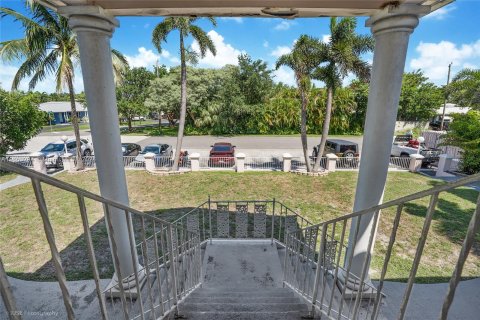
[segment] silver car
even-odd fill
[[[141,162],[145,162],[145,158],[144,157],[146,153],[154,153],[155,155],[155,159],[159,159],[162,158],[166,159],[168,158],[172,158],[173,154],[173,150],[171,145],[166,144],[152,144],[146,146],[141,153],[136,156],[135,161]]]
[[[67,150],[67,152],[76,155],[76,139],[70,139],[64,142],[60,140],[48,144],[43,148],[39,151],[44,154],[46,159],[45,160],[47,167],[54,167],[59,168],[63,167],[63,164],[61,156],[65,153],[65,147]],[[83,156],[91,156],[93,152],[93,146],[87,139],[81,138],[81,152]]]

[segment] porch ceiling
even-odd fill
[[[54,9],[64,6],[97,5],[101,7],[111,14],[117,16],[167,16],[184,15],[207,16],[241,16],[264,17],[281,17],[285,18],[331,16],[368,16],[390,4],[413,4],[429,6],[432,12],[454,0],[402,0],[398,1],[376,0],[35,0]]]

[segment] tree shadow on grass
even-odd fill
[[[93,273],[90,262],[84,232],[74,240],[60,252],[60,256],[67,280],[76,280],[93,279]],[[113,261],[109,243],[106,223],[104,218],[102,218],[90,227],[90,231],[99,273],[100,277],[106,279],[111,278],[114,272]],[[7,272],[9,276],[25,280],[46,281],[56,281],[55,267],[51,259],[33,272]],[[193,209],[192,207],[165,209],[146,212],[151,215],[167,221],[172,221]],[[140,218],[134,216],[132,219],[134,230],[136,244],[141,243],[141,229],[142,223]],[[153,235],[151,219],[145,219],[146,231],[146,237]],[[77,227],[83,230],[83,226],[80,223]],[[47,250],[48,257],[51,257],[50,250]],[[136,247],[141,257],[140,247]],[[24,259],[28,259],[27,255]]]

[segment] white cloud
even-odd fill
[[[233,21],[240,24],[243,23],[243,18],[239,17],[222,17],[219,19],[227,21]]]
[[[15,75],[18,70],[18,66],[10,65],[0,62],[0,87],[6,90],[10,90]],[[50,74],[42,81],[38,82],[34,90],[35,91],[51,93],[56,92],[56,80],[54,74]],[[76,93],[84,91],[83,80],[80,68],[76,68],[75,72],[74,87]],[[28,91],[28,85],[30,78],[26,78],[21,81],[18,89],[24,91]]]
[[[145,67],[151,69],[158,61],[164,63],[168,61],[174,64],[180,63],[177,57],[171,55],[169,51],[163,49],[160,55],[144,47],[139,47],[137,54],[133,56],[125,55],[130,67]]]
[[[146,29],[150,27],[150,25],[151,24],[147,23],[145,24],[144,25],[145,30]]]
[[[263,43],[263,47],[268,48],[269,46],[269,42],[265,40]]]
[[[224,37],[219,34],[216,31],[212,30],[208,32],[208,33],[214,44],[217,52],[215,56],[210,52],[208,51],[205,57],[199,60],[200,64],[216,68],[220,68],[228,64],[238,65],[238,55],[245,53],[235,48],[230,44],[224,42]],[[193,41],[191,48],[197,52],[201,52],[197,41]]]
[[[330,41],[331,37],[331,35],[329,34],[326,34],[322,35],[322,40],[320,40],[324,43],[328,43]]]
[[[480,39],[475,42],[470,44],[457,44],[447,41],[442,41],[438,43],[427,43],[421,42],[415,49],[418,53],[420,57],[410,60],[410,68],[415,70],[418,69],[422,69],[430,80],[438,84],[442,84],[446,81],[446,77],[449,63],[452,62],[453,70],[458,69],[457,70],[466,66],[480,66]]]
[[[285,66],[281,66],[281,67],[273,72],[274,78],[273,78],[276,83],[280,83],[281,82],[288,85],[295,86],[296,84],[293,71]]]
[[[282,56],[282,55],[290,53],[292,49],[290,47],[286,46],[277,46],[270,54],[271,56],[278,57]]]
[[[275,29],[273,30],[286,30],[290,29],[291,26],[295,24],[295,23],[296,22],[287,20],[283,20],[273,28]]]
[[[456,8],[456,7],[451,5],[447,5],[447,6],[442,7],[431,13],[423,17],[426,19],[443,20],[448,17],[450,12],[454,11]]]

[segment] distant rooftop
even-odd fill
[[[447,103],[446,106],[445,110],[445,114],[448,115],[456,113],[464,114],[468,112],[471,109],[467,107],[462,107],[458,106],[455,104],[451,103]],[[443,105],[441,105],[437,110],[437,114],[440,115],[444,114],[443,113]]]
[[[40,110],[47,112],[70,112],[71,110],[71,105],[69,101],[51,101],[53,102],[49,102],[41,103],[39,106]],[[75,102],[77,111],[86,111],[87,109],[83,104],[79,102]]]

